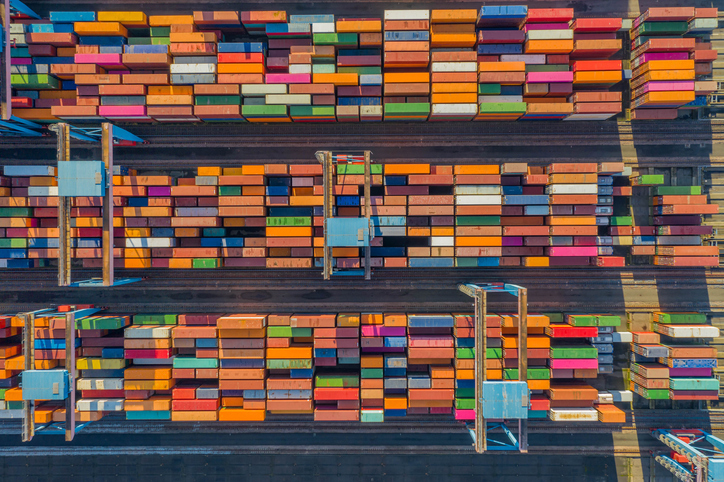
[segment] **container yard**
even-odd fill
[[[3,0],[0,16],[0,468],[3,480],[144,479],[357,480],[399,479],[454,480],[479,476],[499,480],[724,482],[724,419],[721,412],[724,303],[719,243],[724,222],[724,129],[719,118],[722,99],[720,5],[694,0],[685,5],[543,1],[498,5],[442,1],[410,5],[363,2],[158,4]]]

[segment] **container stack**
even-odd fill
[[[698,340],[719,337],[719,329],[709,324],[706,314],[700,313],[667,313],[655,312],[653,316],[654,325],[654,332],[664,336],[666,341],[661,345],[664,356],[658,358],[659,363],[666,365],[669,369],[669,396],[671,400],[718,400],[719,381],[712,376],[712,372],[717,366],[717,352],[716,347],[711,347],[701,344]]]
[[[475,368],[474,364],[475,348],[475,319],[473,315],[467,314],[453,314],[455,326],[453,332],[455,340],[455,403],[454,416],[456,420],[466,421],[475,419]],[[488,316],[487,331],[490,338],[486,341],[490,342],[495,334],[496,327],[489,326],[492,318],[499,318],[495,316]]]
[[[265,352],[268,314],[231,314],[219,317],[217,321],[219,340],[219,388],[221,392],[221,408],[219,412],[219,421],[264,421],[266,413],[266,381]]]
[[[172,371],[174,352],[172,345],[172,331],[177,322],[177,314],[141,314],[133,316],[133,324],[124,330],[124,359],[132,361],[132,366],[128,367],[124,374],[124,387],[126,399],[126,418],[130,420],[172,420],[172,390],[175,384]]]
[[[359,86],[341,86],[337,88],[337,104],[336,108],[337,122],[382,121],[382,97],[383,93],[382,58],[382,20],[378,18],[359,19],[349,18],[344,18],[336,20],[336,33],[341,34],[355,34],[358,38],[359,50],[339,49],[337,59],[337,72],[341,74],[358,74]]]
[[[500,266],[502,258],[501,221],[502,207],[500,167],[492,165],[455,165],[454,169],[455,221],[455,267],[479,267]]]
[[[526,105],[523,101],[523,85],[525,81],[525,67],[526,57],[522,56],[525,33],[520,29],[527,16],[528,7],[522,6],[481,6],[477,21],[478,94],[479,111],[474,120],[516,120],[526,113]]]
[[[408,407],[407,390],[408,385],[407,372],[408,363],[406,351],[407,343],[406,333],[407,327],[407,315],[403,313],[385,313],[383,319],[382,332],[385,336],[384,343],[385,354],[383,359],[384,391],[384,417],[401,417],[406,416]]]
[[[599,191],[597,170],[598,166],[594,163],[585,163],[581,164],[551,164],[545,169],[550,178],[545,193],[550,195],[551,215],[546,218],[546,224],[550,226],[550,233],[552,237],[552,244],[546,251],[548,266],[568,266],[589,265],[591,257],[609,253],[605,248],[599,250],[597,237],[598,233],[596,206]]]
[[[701,195],[701,186],[657,186],[653,188],[656,195],[652,198],[653,223],[656,227],[656,255],[653,261],[653,265],[666,266],[695,266],[714,267],[719,265],[719,252],[717,246],[702,246],[702,236],[711,233],[711,228],[707,226],[702,226],[702,216],[709,214],[718,214],[719,206],[715,204],[707,204],[707,195]]]
[[[718,9],[714,8],[696,8],[694,18],[689,21],[688,25],[689,29],[687,35],[696,37],[695,50],[689,57],[695,61],[695,71],[696,75],[695,88],[696,97],[694,102],[684,106],[684,108],[695,109],[707,105],[707,96],[717,90],[717,85],[714,80],[706,80],[711,78],[713,70],[713,62],[717,60],[718,52],[712,48],[712,43],[710,37],[712,30],[718,28]]]
[[[669,399],[669,367],[664,364],[658,362],[658,355],[669,353],[660,343],[660,335],[653,332],[633,332],[633,342],[631,346],[631,378],[629,384],[630,390],[643,398],[648,400]]]
[[[548,206],[549,196],[545,194],[545,183],[547,178],[542,167],[534,166],[528,166],[524,163],[505,163],[502,167],[502,185],[503,201],[501,223],[503,227],[503,243],[501,265],[512,266],[519,266],[522,259],[541,257],[544,253],[544,248],[550,244],[548,229],[544,224],[545,216],[551,213]]]
[[[633,244],[633,237],[634,232],[633,219],[631,215],[630,198],[632,191],[623,163],[601,163],[598,167],[598,181],[599,187],[596,211],[599,227],[603,221],[608,224],[608,228],[604,232],[609,236],[600,236],[596,239],[599,246],[599,255],[590,264],[603,267],[612,266],[620,267],[624,266],[626,260],[624,256],[630,250],[622,246],[629,246]],[[609,245],[613,248],[605,248]]]
[[[527,57],[545,55],[545,64],[526,64],[526,79],[524,89],[524,99],[527,104],[526,114],[521,118],[527,120],[562,120],[573,112],[573,105],[567,102],[567,98],[572,92],[573,73],[569,68],[569,54],[574,50],[573,30],[568,26],[573,17],[573,9],[558,9],[529,9],[525,23],[522,28],[525,33],[524,53]]]
[[[696,8],[692,7],[662,8],[650,8],[634,20],[630,33],[632,54],[631,107],[631,120],[674,119],[678,116],[677,108],[695,100],[695,62],[690,58],[695,50],[695,38],[685,38],[681,37],[688,31],[688,21],[694,17]]]
[[[22,354],[22,345],[21,336],[22,328],[19,326],[13,326],[13,317],[9,315],[0,316],[0,375],[3,375],[0,379],[0,418],[5,418],[5,416],[10,414],[9,410],[16,408],[6,396],[7,391],[19,386],[19,379],[18,375],[24,367],[24,357]],[[53,368],[55,364],[45,361],[36,360],[34,368],[39,369],[45,365],[49,368]]]
[[[313,397],[313,327],[320,323],[329,324],[330,316],[304,315],[273,314],[268,316],[266,363],[269,376],[267,380],[267,411],[272,414],[314,414]],[[331,316],[331,323],[334,327],[334,316]]]
[[[386,10],[384,16],[384,121],[426,121],[431,113],[430,98],[430,75],[429,71],[430,55],[430,10]]]
[[[476,39],[475,25],[477,18],[477,11],[472,10],[432,10],[430,19],[431,75],[431,111],[430,120],[469,121],[478,114],[476,77],[477,73],[477,56],[475,51]]]
[[[96,412],[96,415],[87,414],[90,416],[101,416],[102,412],[123,411],[125,395],[124,388],[124,372],[127,362],[124,358],[124,340],[123,331],[131,322],[131,317],[127,315],[100,315],[82,318],[76,321],[77,335],[81,342],[81,356],[87,369],[83,369],[83,377],[77,379],[76,389],[80,391],[80,397],[75,404],[79,412]],[[95,370],[107,371],[106,375],[115,375],[95,377],[91,375]]]
[[[384,315],[380,313],[362,313],[361,318],[360,337],[361,357],[361,387],[360,398],[361,404],[360,421],[365,422],[384,422],[384,372],[385,362],[384,353],[388,351],[392,352],[396,351],[404,353],[406,348],[393,347],[399,343],[386,342],[386,338],[404,336],[405,330],[398,327],[384,327]]]
[[[439,314],[417,315],[409,314],[407,339],[408,350],[407,370],[408,386],[408,414],[414,415],[431,414],[452,414],[455,397],[454,379],[455,373],[453,362],[455,355],[453,332],[455,322],[453,316],[448,314]]]
[[[565,120],[604,120],[622,112],[622,96],[620,92],[611,92],[610,88],[622,80],[622,62],[618,60],[608,60],[612,55],[621,50],[622,40],[615,38],[622,25],[622,18],[583,18],[571,20],[571,29],[574,33],[574,49],[571,55],[570,67],[573,73],[573,93],[568,102],[574,104],[573,114]]]
[[[359,336],[360,314],[339,313],[336,319],[336,327],[322,327],[314,329],[314,366],[319,367],[335,367],[346,368],[342,365],[358,365],[360,361]]]
[[[219,356],[217,330],[216,324],[209,324],[208,315],[180,315],[184,323],[174,327],[172,331],[172,345],[176,352],[173,362],[173,378],[177,380],[189,380],[183,384],[179,383],[173,389],[172,420],[185,421],[213,421],[218,420],[218,411],[220,407],[219,384]]]
[[[546,327],[550,325],[550,319],[547,315],[531,313],[527,316],[527,346],[526,350],[528,363],[527,378],[529,388],[534,395],[540,396],[550,389],[551,370],[548,361],[552,341],[545,334]],[[501,343],[502,347],[502,370],[501,374],[503,380],[519,380],[518,359],[520,347],[518,340],[518,331],[519,319],[517,315],[501,314],[497,316],[500,320]],[[494,320],[489,319],[488,323]]]

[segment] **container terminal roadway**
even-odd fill
[[[136,270],[117,269],[115,277],[143,277],[144,281],[112,288],[58,288],[55,269],[0,270],[0,308],[5,312],[18,312],[66,304],[94,304],[118,312],[311,312],[344,311],[468,312],[472,310],[472,300],[456,289],[459,282],[504,282],[517,284],[528,288],[530,311],[642,312],[655,310],[724,312],[724,269],[630,267],[623,269],[587,268],[558,269],[512,268],[444,269],[382,269],[373,271],[373,281],[347,279],[322,281],[321,269],[293,270],[253,269],[181,270],[162,269]],[[515,312],[516,299],[505,295],[489,296],[490,311]],[[73,272],[73,280],[82,280],[100,276],[100,270],[76,268]]]
[[[691,167],[724,166],[724,123],[677,121],[643,125],[612,122],[456,123],[291,124],[153,125],[122,125],[148,143],[131,147],[117,146],[114,151],[115,163],[133,168],[188,170],[201,166],[237,166],[241,164],[315,163],[314,152],[321,149],[372,149],[374,162],[429,162],[439,164],[526,162],[534,165],[555,162],[601,162],[622,161],[633,167]],[[55,136],[49,135],[29,142],[24,138],[7,138],[0,143],[0,164],[46,164],[54,161],[56,155]],[[78,141],[71,141],[71,160],[100,159],[100,145]]]

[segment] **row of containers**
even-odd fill
[[[463,421],[475,419],[474,316],[467,314],[348,313],[309,314],[116,314],[94,311],[76,320],[77,415],[80,421],[94,421],[118,411],[128,420],[218,421],[262,421],[268,418],[311,416],[317,421],[383,422],[413,416],[441,416]],[[717,365],[716,350],[703,340],[719,337],[719,330],[707,323],[707,316],[699,313],[654,313],[654,332],[621,331],[621,316],[608,314],[531,313],[527,319],[528,386],[531,391],[529,418],[557,421],[593,421],[625,423],[625,412],[614,403],[632,403],[634,394],[647,399],[717,400],[719,383],[712,372]],[[0,418],[19,417],[23,394],[18,377],[24,365],[21,317],[0,316]],[[490,380],[518,380],[518,315],[487,314],[486,376]],[[88,307],[63,307],[35,318],[35,369],[54,369],[65,364],[65,311]],[[35,411],[36,424],[64,420],[64,405],[40,400]],[[627,365],[625,343],[631,346],[630,390],[613,389],[621,377],[606,377]],[[614,369],[614,345],[622,347]]]
[[[706,104],[706,96],[718,87],[709,79],[717,53],[707,38],[718,23],[716,8],[652,8],[633,21],[619,18],[574,18],[573,8],[535,9],[522,6],[485,6],[477,10],[385,10],[383,18],[336,18],[332,14],[288,15],[283,11],[199,11],[189,15],[146,15],[142,12],[51,12],[48,21],[16,17],[11,26],[11,73],[13,114],[18,117],[39,122],[63,120],[109,120],[143,122],[247,121],[252,122],[313,122],[523,120],[606,120],[633,106],[632,119],[676,119],[678,108],[695,109]],[[622,59],[624,42],[630,42],[632,57]]]
[[[584,266],[617,267],[634,264],[683,267],[719,265],[719,247],[704,245],[713,228],[702,224],[702,219],[719,211],[717,204],[710,204],[699,186],[666,186],[662,175],[636,174],[619,162],[603,163],[554,163],[543,167],[511,162],[498,165],[372,164],[371,169],[371,267],[376,268],[433,268],[523,266],[529,267]],[[117,167],[114,177],[114,255],[116,268],[314,268],[323,266],[323,181],[321,164],[269,164],[233,168],[199,167],[195,177],[174,177],[157,173],[148,176]],[[57,168],[50,166],[4,166],[0,182],[0,268],[29,268],[55,265],[59,250]],[[102,266],[102,197],[76,197],[72,199],[71,255],[75,264],[89,269]],[[333,189],[334,216],[356,218],[366,215],[362,190],[364,166],[359,164],[336,164]],[[363,267],[364,247],[336,247],[331,250],[335,267],[342,269]],[[643,216],[632,216],[632,199],[644,204]]]

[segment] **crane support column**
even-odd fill
[[[114,239],[113,232],[114,228],[113,173],[113,125],[109,123],[102,123],[102,153],[103,161],[106,171],[107,184],[105,190],[103,206],[103,229],[102,233],[103,257],[103,286],[109,287],[114,285]]]
[[[71,212],[72,202],[70,197],[64,196],[59,196],[58,213],[59,243],[58,278],[58,286],[69,286],[71,283]],[[58,163],[70,160],[70,126],[65,123],[60,123],[50,127],[57,134],[57,159]]]

